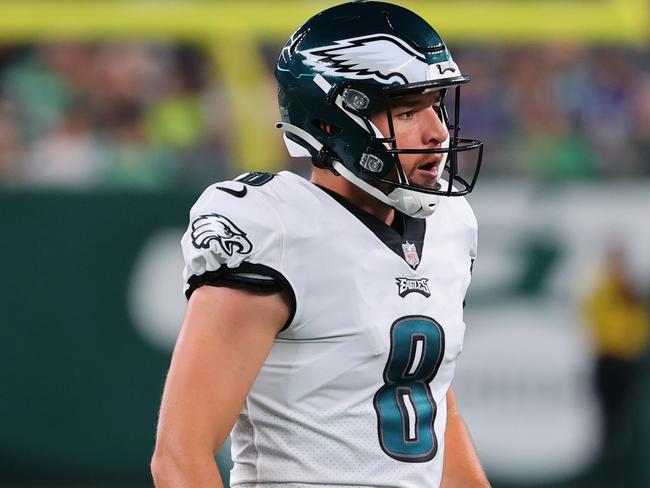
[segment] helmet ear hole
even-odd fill
[[[313,119],[312,124],[316,127],[328,137],[336,135],[340,133],[341,129],[333,124],[319,119]]]

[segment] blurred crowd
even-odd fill
[[[221,95],[202,49],[162,43],[111,42],[107,43],[64,43],[6,47],[0,50],[0,182],[5,186],[67,187],[72,188],[105,187],[161,188],[182,187],[228,175],[227,99]]]
[[[229,99],[206,52],[199,47],[159,42],[66,43],[0,47],[0,187],[126,188],[159,189],[204,187],[207,182],[234,175]],[[650,176],[650,50],[619,47],[560,46],[455,46],[455,59],[473,81],[463,89],[462,128],[464,136],[482,139],[486,144],[483,175],[511,175],[544,183],[571,180]],[[270,69],[277,50],[264,45]]]
[[[540,46],[497,48],[466,48],[456,56],[461,68],[474,79],[463,93],[463,130],[485,140],[487,159],[485,173],[508,174],[526,177],[543,182],[556,182],[561,180],[628,178],[650,175],[650,162],[648,158],[650,143],[650,50],[616,47],[591,47],[562,44],[555,46]]]

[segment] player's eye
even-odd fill
[[[412,110],[406,110],[408,111],[399,112],[396,116],[397,119],[402,120],[408,120],[412,119],[416,111]]]

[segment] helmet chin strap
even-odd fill
[[[333,166],[338,173],[353,184],[368,193],[382,202],[411,217],[418,218],[425,218],[432,214],[436,210],[439,200],[439,196],[414,191],[402,188],[397,188],[387,195],[365,181],[359,178],[349,170],[339,161],[334,161]]]
[[[387,195],[396,199],[398,203],[392,207],[411,217],[418,218],[425,218],[433,214],[437,208],[439,201],[439,196],[415,191],[402,188],[397,188]]]
[[[387,195],[382,192],[378,189],[355,175],[339,161],[334,160],[332,165],[335,170],[347,180],[359,188],[368,193],[382,202],[411,217],[418,218],[425,218],[432,214],[436,209],[440,198],[436,195],[427,194],[403,188],[397,188]],[[293,134],[318,151],[322,149],[323,145],[309,133],[300,128],[288,123],[278,122],[275,127]],[[440,167],[444,167],[444,159]]]

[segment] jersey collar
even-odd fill
[[[410,217],[396,210],[393,225],[388,225],[373,215],[366,212],[335,192],[319,185],[315,185],[329,195],[359,220],[372,232],[391,250],[407,262],[413,269],[417,268],[422,259],[424,238],[426,231],[426,219]],[[405,251],[414,244],[417,255],[417,261]]]

